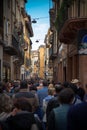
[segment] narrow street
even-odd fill
[[[0,130],[64,130],[87,130],[87,125],[86,121],[87,117],[87,0],[24,0],[0,0]]]

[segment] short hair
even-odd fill
[[[27,81],[23,80],[24,81],[21,81],[20,85],[20,89],[27,88],[28,86]]]
[[[69,87],[73,90],[76,95],[78,90],[76,85],[72,83],[70,83]]]
[[[62,84],[55,84],[55,89],[56,93],[59,93],[63,88]]]
[[[48,84],[47,80],[43,80],[43,84],[44,88],[46,86],[48,86]]]
[[[14,109],[15,107],[24,111],[27,111],[32,112],[32,107],[28,99],[23,97],[24,98],[18,98],[16,101],[15,99],[14,105]]]
[[[59,94],[59,95],[58,99],[61,104],[70,104],[73,99],[75,94],[74,95],[74,91],[70,88],[64,88]]]

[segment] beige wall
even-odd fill
[[[39,55],[40,65],[39,76],[42,78],[44,78],[45,66],[45,58],[44,60],[45,56],[45,48],[44,47],[40,47],[39,50]]]

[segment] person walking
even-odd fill
[[[74,105],[71,107],[70,108],[68,112],[68,116],[67,117],[68,119],[67,123],[68,121],[67,130],[87,130],[87,101],[84,101],[84,102]]]
[[[27,98],[32,107],[32,110],[35,111],[38,105],[38,101],[36,100],[38,100],[34,93],[33,93],[30,91],[29,90],[27,81],[23,80],[23,82],[22,80],[20,84],[20,88],[19,92],[15,93],[13,96],[13,100],[15,100],[23,97]]]
[[[13,106],[13,102],[10,96],[9,96],[5,93],[4,93],[3,89],[4,91],[3,86],[3,84],[0,80],[0,121],[6,120],[6,118],[10,116],[10,112],[11,112]]]
[[[62,90],[59,94],[58,100],[59,100],[60,105],[56,108],[53,109],[50,114],[48,120],[48,130],[67,130],[67,114],[70,107],[72,103],[74,97],[74,93],[72,89],[68,88],[66,88]]]
[[[60,92],[64,89],[63,88],[62,84],[55,84],[54,88],[55,86],[55,93],[53,98],[49,100],[49,101],[47,105],[46,112],[46,117],[48,123],[48,118],[50,114],[50,113],[54,107],[55,108],[59,106],[59,104],[58,97]]]
[[[14,103],[14,107],[11,113],[11,117],[10,115],[5,121],[1,121],[0,124],[1,129],[4,130],[38,130],[38,128],[35,120],[34,115],[32,112],[32,107],[27,98],[19,98],[21,99],[17,99]]]

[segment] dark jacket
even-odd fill
[[[53,108],[55,108],[59,106],[58,97],[59,96],[57,96],[53,98],[48,102],[46,112],[47,123],[48,122],[48,118],[50,114],[50,112],[51,112]]]
[[[48,123],[48,130],[67,130],[67,113],[70,106],[71,105],[64,104],[58,107],[53,109],[50,114],[49,116]]]
[[[33,93],[29,91],[30,92],[25,91],[21,91],[13,95],[13,99],[23,98],[23,97],[28,99],[32,107],[32,111],[35,111],[38,105],[38,102],[36,97],[34,93],[33,95]]]
[[[68,129],[66,130],[87,130],[87,102],[83,102],[72,106],[69,110],[68,115]]]
[[[36,124],[35,119],[33,114],[28,112],[23,112],[25,113],[20,113],[14,116],[12,116],[8,117],[6,121],[4,122],[0,122],[0,124],[2,128],[2,130],[31,130],[32,125],[35,124]]]

